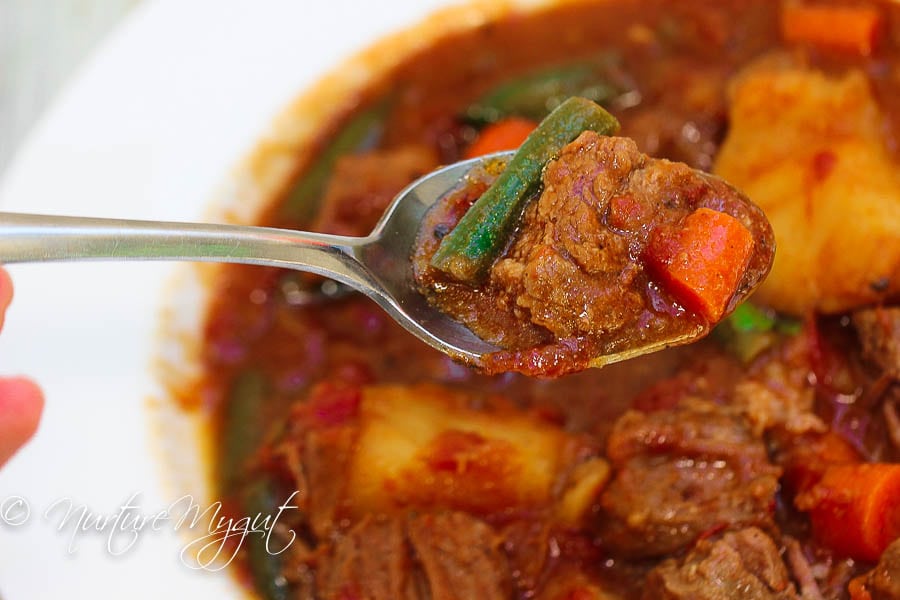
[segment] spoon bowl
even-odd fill
[[[511,157],[514,152],[505,152],[453,164],[438,170],[416,181],[400,193],[371,233],[354,251],[359,264],[365,266],[371,278],[366,289],[362,289],[347,281],[374,300],[406,329],[433,347],[462,362],[474,363],[483,355],[501,349],[481,339],[465,326],[432,306],[418,290],[412,267],[412,259],[419,230],[426,213],[432,205],[463,181],[472,169],[488,161]]]

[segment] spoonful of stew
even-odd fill
[[[105,219],[0,213],[0,263],[105,259],[180,260],[256,264],[301,270],[331,278],[370,297],[412,334],[451,357],[489,372],[515,371],[552,376],[610,363],[698,339],[749,295],[769,271],[774,253],[774,235],[762,212],[739,192],[721,180],[682,165],[641,155],[629,139],[610,137],[619,127],[615,119],[595,103],[574,97],[558,106],[528,137],[518,150],[452,164],[419,179],[399,194],[370,235],[358,238],[259,227]]]

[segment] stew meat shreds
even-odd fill
[[[707,402],[686,400],[671,410],[650,413],[628,412],[619,419],[608,441],[607,455],[612,463],[615,475],[601,496],[597,533],[604,546],[630,557],[653,557],[664,556],[689,547],[702,537],[716,531],[753,525],[773,530],[774,504],[780,470],[769,462],[762,440],[754,436],[742,418]]]
[[[492,267],[488,282],[476,290],[450,280],[427,264],[439,240],[459,216],[459,194],[451,194],[426,219],[417,256],[419,279],[431,300],[485,339],[510,350],[487,356],[481,366],[488,372],[517,371],[534,374],[557,375],[586,368],[593,357],[709,328],[730,308],[734,296],[753,288],[767,272],[774,253],[774,237],[763,215],[736,190],[721,180],[695,171],[685,165],[642,155],[631,139],[602,136],[586,130],[544,169],[542,194],[527,206],[519,230],[507,251]],[[491,310],[472,311],[472,306],[488,304]]]
[[[549,370],[585,355],[584,337],[647,311],[650,324],[677,314],[677,263],[669,277],[625,266],[621,297],[636,293],[624,311],[565,312],[559,289],[584,302],[584,280],[619,283],[615,249],[641,265],[654,237],[629,227],[629,217],[651,207],[650,222],[685,219],[700,208],[746,220],[717,200],[718,180],[697,176],[693,189],[712,193],[679,196],[673,206],[642,203],[642,195],[679,188],[678,166],[644,158],[638,152],[715,170],[766,210],[780,244],[772,275],[753,297],[757,312],[732,314],[723,330],[698,343],[552,380],[474,372],[421,344],[363,296],[307,305],[296,273],[228,265],[215,280],[202,350],[204,381],[189,397],[195,410],[211,412],[222,508],[234,519],[275,513],[292,492],[299,510],[286,510],[272,535],[293,545],[272,556],[250,535],[236,562],[265,600],[433,599],[459,594],[511,600],[631,600],[646,598],[802,597],[806,600],[900,599],[900,541],[893,541],[900,451],[900,386],[898,382],[898,217],[900,141],[900,3],[848,1],[614,0],[543,7],[432,41],[347,103],[358,107],[325,124],[297,182],[260,217],[259,224],[360,235],[368,233],[392,196],[424,171],[475,151],[490,126],[483,119],[542,118],[540,111],[574,95],[597,99],[621,124],[621,134],[637,142],[581,139],[566,155],[590,172],[600,172],[601,147],[636,166],[629,174],[610,169],[595,176],[632,193],[604,196],[566,171],[565,160],[550,167],[556,191],[531,201],[522,231],[482,288],[447,287],[461,309],[513,349],[504,359]],[[450,199],[433,223],[431,249],[497,175],[486,171]],[[550,277],[577,274],[554,290],[524,276],[548,264]],[[546,220],[551,201],[582,219]],[[810,307],[836,314],[823,318],[805,311]],[[279,154],[278,172],[295,158]],[[320,209],[297,198],[324,199]]]
[[[724,600],[738,597],[745,600],[800,600],[776,545],[770,537],[756,527],[727,533],[718,539],[703,539],[681,560],[669,559],[653,570],[648,576],[643,598],[647,600]]]

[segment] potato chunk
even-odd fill
[[[841,312],[896,296],[900,290],[900,166],[885,146],[882,133],[883,117],[863,73],[854,69],[837,78],[774,58],[748,68],[732,82],[730,90],[730,129],[715,164],[715,172],[739,188],[764,210],[774,229],[778,247],[772,271],[754,298],[784,312],[800,314],[813,310],[828,313]]]
[[[513,507],[536,507],[552,501],[551,492],[560,465],[566,434],[560,429],[516,411],[490,412],[475,411],[467,406],[467,397],[435,386],[406,386],[382,385],[364,388],[360,409],[360,433],[353,455],[347,495],[352,509],[359,514],[371,511],[389,512],[406,507],[431,507],[454,508],[482,514]]]

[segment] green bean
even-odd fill
[[[219,464],[219,478],[220,491],[227,496],[234,491],[239,483],[247,461],[258,448],[262,441],[268,425],[264,408],[270,387],[268,380],[262,373],[251,369],[240,374],[234,380],[224,406],[221,429],[221,452]]]
[[[266,545],[266,535],[255,534],[247,537],[248,564],[255,588],[264,600],[288,600],[290,589],[283,573],[283,554],[272,553]],[[277,515],[280,503],[285,498],[279,498],[274,485],[267,477],[255,481],[245,490],[242,500],[243,514],[252,517],[256,515],[271,516]]]
[[[749,363],[758,355],[775,345],[784,337],[792,336],[799,332],[799,321],[779,315],[774,311],[761,308],[749,303],[743,303],[714,329],[714,335],[725,348],[744,363]]]
[[[731,327],[737,332],[742,333],[765,332],[773,329],[776,322],[776,316],[774,312],[766,311],[753,305],[748,303],[744,303],[736,308],[732,314],[727,319]]]
[[[598,60],[586,61],[540,70],[506,82],[491,90],[469,106],[464,113],[465,119],[475,125],[485,125],[513,115],[539,121],[569,97],[580,96],[601,104],[607,103],[623,92],[623,86],[612,83],[615,78],[609,74],[611,57],[606,56]]]
[[[528,201],[538,190],[542,171],[547,162],[559,154],[562,148],[585,130],[593,130],[606,136],[618,130],[619,124],[615,118],[594,102],[578,97],[568,99],[550,114],[525,141],[496,180],[464,215],[457,225],[442,241],[431,261],[431,265],[462,282],[476,283],[485,276],[493,261],[506,245]]]
[[[267,401],[270,397],[271,384],[264,374],[256,370],[247,370],[237,375],[232,384],[224,407],[221,434],[221,452],[218,478],[221,493],[238,501],[242,515],[248,516],[277,514],[280,502],[274,484],[266,475],[256,473],[248,483],[247,462],[258,449],[265,438],[270,425],[271,407]],[[270,554],[266,548],[266,537],[254,534],[247,538],[248,566],[257,590],[265,600],[287,600],[289,590],[282,574],[282,556]]]
[[[382,136],[385,118],[390,104],[387,99],[383,99],[352,118],[318,154],[314,162],[308,167],[298,183],[293,188],[280,208],[283,216],[303,221],[308,220],[318,209],[328,181],[335,165],[340,156],[362,151],[374,147]]]

